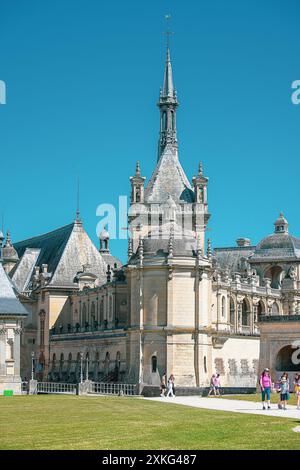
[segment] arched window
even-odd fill
[[[263,302],[261,301],[259,301],[257,310],[258,318],[258,322],[260,318],[263,315],[265,315],[265,307]]]
[[[52,369],[54,372],[56,365],[56,354],[54,353],[52,357]]]
[[[245,326],[249,326],[250,322],[250,311],[248,302],[244,298],[242,305],[242,325]]]
[[[153,355],[155,356],[152,356],[151,361],[152,369],[152,373],[156,373],[157,371],[157,356]]]
[[[226,303],[224,295],[222,298],[222,317],[225,318],[226,314]]]
[[[84,327],[87,321],[87,310],[86,305],[84,302],[82,309],[82,324]]]
[[[167,115],[166,111],[164,111],[162,117],[162,130],[167,130]]]
[[[62,352],[60,356],[60,360],[59,367],[61,371],[63,369],[64,361],[64,355]]]
[[[95,303],[93,302],[92,301],[91,308],[91,323],[93,327],[95,326],[96,318],[96,316],[95,311],[96,311],[95,307]]]
[[[272,315],[278,315],[279,313],[279,308],[277,303],[275,301],[272,306]]]
[[[230,298],[230,324],[233,325],[235,324],[235,306],[234,302],[232,298]]]
[[[45,317],[46,315],[44,310],[41,310],[40,315],[39,313],[40,319],[40,345],[43,346],[44,346],[45,336]]]
[[[172,109],[171,114],[172,130],[175,130],[175,115],[173,110]]]
[[[100,323],[103,324],[104,316],[104,301],[103,296],[100,301]]]
[[[68,371],[70,371],[72,364],[72,355],[73,354],[69,353],[68,358],[68,366],[67,364]]]
[[[109,352],[107,352],[105,358],[105,372],[104,370],[106,377],[107,380],[108,378],[109,372],[110,360],[110,356]]]

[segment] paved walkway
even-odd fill
[[[298,419],[300,425],[300,410],[297,410],[296,406],[288,405],[287,410],[279,410],[275,404],[271,405],[271,410],[262,410],[262,406],[260,402],[254,402],[243,400],[234,400],[222,398],[204,398],[197,396],[189,396],[185,397],[165,398],[158,397],[152,398],[144,398],[147,400],[151,400],[161,402],[168,404],[176,404],[199,408],[222,411],[241,413],[257,414],[258,415],[271,416]]]

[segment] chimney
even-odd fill
[[[250,246],[251,242],[250,243],[250,239],[246,238],[240,238],[236,240],[237,246],[242,247]]]

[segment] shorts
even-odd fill
[[[288,399],[288,393],[281,393],[280,396],[281,401],[287,401]]]
[[[271,391],[270,387],[265,387],[267,388],[263,388],[265,389],[261,391],[262,395],[262,401],[265,401],[266,398],[269,402],[270,398]]]

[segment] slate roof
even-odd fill
[[[243,268],[243,261],[247,259],[252,256],[255,250],[255,246],[248,246],[240,247],[215,248],[213,253],[213,257],[216,261],[218,266],[222,269],[228,269],[231,273],[238,272]]]
[[[11,281],[8,277],[1,263],[0,264],[0,315],[24,316],[28,316],[28,312],[18,299],[16,295]]]
[[[49,285],[63,287],[74,286],[74,280],[77,274],[82,271],[84,266],[99,278],[101,284],[106,282],[106,276],[107,264],[86,233],[83,228],[81,222],[75,221],[73,223],[42,235],[19,242],[14,245],[20,258],[19,262],[12,271],[11,276],[22,292],[30,287],[30,282],[35,266],[41,267],[42,264],[47,264],[50,275],[48,279]]]
[[[14,244],[14,245],[20,259],[28,248],[40,249],[39,255],[36,261],[36,265],[48,264],[48,272],[54,272],[60,260],[75,224],[75,222],[52,231]]]
[[[145,190],[145,203],[161,203],[166,201],[169,195],[170,195],[176,203],[183,202],[191,203],[194,202],[194,195],[191,186],[179,161],[177,147],[167,144],[158,162]]]
[[[293,236],[287,233],[275,233],[264,238],[257,246],[251,261],[254,261],[258,259],[267,259],[265,260],[274,259],[291,259],[300,258],[300,240]]]

